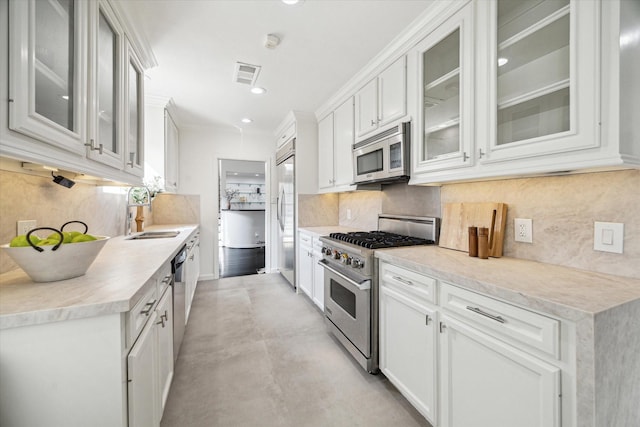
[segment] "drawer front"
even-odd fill
[[[134,343],[150,317],[158,300],[157,295],[156,280],[155,277],[147,282],[143,287],[148,290],[144,295],[127,314],[127,347],[130,347]]]
[[[172,277],[171,268],[171,263],[167,263],[163,267],[159,269],[157,273],[154,276],[157,281],[158,291],[157,295],[162,295],[165,289],[170,285]]]
[[[304,233],[300,232],[299,235],[300,242],[302,245],[309,246],[309,248],[312,244],[312,239],[311,235]]]
[[[380,279],[381,285],[393,288],[405,294],[419,299],[425,302],[436,304],[436,285],[437,281],[434,278],[382,262],[380,265]]]
[[[523,344],[555,358],[559,358],[559,336],[560,322],[555,319],[488,297],[445,283],[441,283],[440,292],[440,302],[442,307],[470,321],[473,326],[485,331],[494,336],[517,346]]]

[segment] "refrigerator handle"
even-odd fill
[[[280,197],[279,198],[279,202],[278,206],[279,210],[279,222],[281,230],[284,231],[285,226],[283,218],[284,218],[285,193],[284,188],[282,188]]]

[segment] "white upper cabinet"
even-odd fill
[[[144,154],[144,111],[143,94],[144,68],[153,64],[153,60],[139,40],[127,32],[116,2],[105,0],[88,1],[74,0],[10,0],[0,5],[1,20],[9,22],[9,31],[0,35],[0,44],[8,47],[8,52],[3,49],[1,61],[9,70],[9,78],[0,84],[1,93],[10,101],[0,107],[0,155],[139,186],[143,174]]]
[[[374,131],[387,125],[405,116],[407,111],[406,106],[406,56],[402,56],[368,83],[355,94],[355,111],[356,139],[360,140],[369,135]]]
[[[124,166],[124,157],[122,111],[121,107],[124,100],[122,96],[123,79],[122,66],[124,43],[123,31],[118,24],[108,3],[102,1],[90,2],[90,42],[92,47],[89,66],[90,70],[90,88],[92,95],[90,105],[90,117],[88,157],[92,159],[116,168]]]
[[[125,76],[126,97],[127,101],[125,105],[125,128],[127,131],[125,142],[126,142],[126,168],[129,172],[139,176],[144,175],[144,106],[144,73],[141,65],[132,50],[131,46],[127,44],[127,72]]]
[[[318,187],[320,192],[333,191],[331,192],[347,191],[355,189],[353,185],[353,173],[352,150],[354,139],[354,100],[352,96],[344,102],[334,111],[318,122]]]
[[[347,187],[347,189],[353,189],[352,184],[354,179],[353,174],[353,164],[352,153],[354,141],[354,103],[353,98],[350,98],[334,111],[334,187]]]
[[[418,87],[418,105],[417,135],[413,141],[413,173],[453,168],[473,166],[472,144],[473,140],[473,101],[474,97],[473,76],[473,4],[469,4],[419,43],[414,50],[415,59],[418,69],[419,82]]]
[[[329,188],[333,188],[334,184],[334,114],[331,113],[323,119],[319,121],[318,126],[318,187],[320,191]]]
[[[544,0],[498,0],[479,4],[480,18],[488,36],[485,57],[491,62],[478,66],[479,122],[490,124],[479,137],[478,155],[484,163],[495,162],[593,148],[599,146],[598,107],[598,66],[597,57],[599,41],[598,32],[593,29],[599,27],[598,5],[596,1]]]
[[[13,1],[8,3],[9,11],[9,128],[15,131],[73,153],[84,154],[86,97],[87,88],[83,65],[86,61],[86,32],[81,31],[85,21],[87,2],[71,0],[55,0],[45,1],[27,0]]]
[[[412,141],[412,170],[410,184],[430,184],[468,180],[639,167],[640,161],[639,130],[624,119],[625,105],[637,105],[637,96],[630,93],[635,83],[624,78],[623,63],[632,56],[625,51],[624,16],[637,16],[631,2],[615,0],[472,0],[431,31],[415,48],[410,62],[420,98],[417,108],[416,136]]]

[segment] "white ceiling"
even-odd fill
[[[232,126],[249,130],[273,132],[290,110],[313,112],[325,102],[399,34],[403,29],[423,12],[432,0],[307,0],[291,7],[277,0],[120,0],[120,4],[141,35],[147,38],[159,65],[147,72],[146,93],[172,97],[178,109],[177,121],[182,126]],[[231,81],[236,61],[262,66],[256,85],[268,89],[266,94],[257,96],[249,92],[249,86]],[[268,33],[279,35],[282,44],[272,51],[263,46]],[[246,125],[240,121],[244,117],[250,117],[254,122]]]

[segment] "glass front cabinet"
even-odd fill
[[[138,183],[143,174],[143,151],[144,69],[120,21],[112,3],[106,0],[87,1],[79,0],[9,0],[3,7],[7,7],[9,26],[9,116],[7,125],[3,132],[2,151],[13,157],[31,161],[39,161],[49,166],[61,166],[92,175]]]
[[[415,134],[412,143],[412,159],[411,184],[421,184],[556,172],[623,164],[622,153],[617,151],[617,142],[601,140],[601,114],[606,108],[601,93],[601,71],[610,65],[601,59],[602,9],[605,5],[599,1],[563,0],[470,0],[462,3],[457,11],[431,30],[412,50],[417,94]]]
[[[469,4],[430,34],[417,45],[414,53],[418,71],[418,112],[417,137],[413,142],[413,171],[423,172],[472,166],[474,161],[472,149],[473,131],[473,51],[472,47],[473,39],[472,17],[474,4]]]
[[[82,32],[82,24],[86,15],[86,2],[70,0],[39,1],[35,0],[9,1],[9,30],[10,34],[9,55],[9,129],[77,154],[85,154],[84,144],[86,133],[85,121],[86,78],[83,65],[86,61],[86,34]]]
[[[490,125],[479,127],[477,153],[481,163],[487,163],[554,154],[597,147],[599,140],[597,105],[598,94],[597,65],[599,16],[598,2],[567,0],[499,0],[490,2],[479,2],[478,18],[488,30],[483,37],[479,35],[479,49],[487,52],[488,63],[478,63],[478,122]]]

